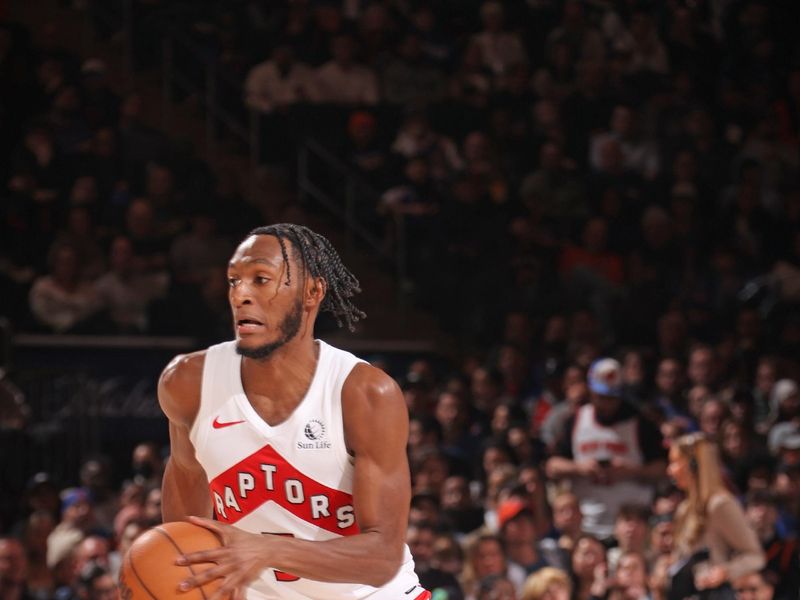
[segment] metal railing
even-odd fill
[[[345,226],[346,251],[351,252],[354,248],[356,237],[374,253],[391,261],[398,281],[403,282],[407,276],[406,269],[404,223],[402,216],[394,220],[394,240],[390,243],[378,236],[360,221],[357,215],[359,204],[367,203],[373,207],[377,207],[381,194],[369,184],[351,167],[317,141],[307,138],[298,151],[298,185],[301,201],[312,198],[335,216],[340,218]],[[326,169],[344,184],[344,206],[336,199],[334,195],[315,182],[310,164],[312,160],[321,161]]]
[[[255,200],[258,170],[260,166],[263,131],[259,112],[245,110],[242,99],[243,83],[222,68],[216,50],[199,43],[180,28],[185,16],[180,7],[173,10],[165,10],[161,18],[161,127],[168,132],[172,127],[177,94],[197,99],[203,107],[205,124],[205,155],[212,163],[217,155],[218,141],[224,137],[240,144],[248,159],[248,194]],[[357,241],[390,265],[397,283],[397,304],[399,309],[404,303],[404,288],[407,281],[407,256],[405,224],[401,215],[393,219],[388,241],[384,241],[359,217],[357,209],[359,201],[377,201],[379,195],[356,170],[314,139],[299,140],[297,183],[301,200],[311,199],[344,224],[347,249],[352,251]],[[132,0],[115,0],[101,4],[100,18],[121,33],[123,39],[124,63],[130,73],[134,68],[133,47]],[[344,185],[344,194],[337,194],[315,180],[308,166],[311,160],[323,163],[325,170],[336,175]],[[221,94],[227,98],[236,98],[237,105],[233,107],[221,101]]]

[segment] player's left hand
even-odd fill
[[[223,546],[215,549],[191,553],[177,559],[176,564],[184,566],[195,563],[216,563],[216,566],[188,578],[181,583],[179,589],[185,592],[215,579],[222,579],[222,585],[208,600],[223,600],[228,597],[234,600],[245,600],[245,590],[261,573],[269,565],[265,565],[265,556],[269,556],[269,551],[265,546],[269,544],[269,536],[263,536],[246,532],[230,525],[209,519],[191,516],[188,521],[213,531],[222,540]]]

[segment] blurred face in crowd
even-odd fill
[[[435,538],[433,531],[426,527],[422,527],[410,526],[407,532],[406,542],[417,566],[422,570],[426,570],[429,566],[433,555],[433,550]]]
[[[672,359],[664,359],[659,363],[656,376],[656,385],[659,391],[666,396],[672,396],[680,390],[682,383],[682,370],[679,362]]]
[[[675,444],[670,448],[669,455],[669,464],[667,470],[668,475],[679,489],[684,490],[688,490],[693,478],[687,457],[682,454]]]
[[[713,383],[715,376],[715,361],[713,351],[708,348],[697,348],[691,352],[689,359],[688,376],[693,384],[709,386]]]
[[[491,588],[480,592],[477,600],[516,600],[517,596],[514,586],[511,581],[506,578],[502,578],[493,582]]]
[[[624,385],[633,386],[638,386],[645,380],[645,369],[644,362],[641,355],[637,352],[627,352],[624,358],[622,366],[622,377]]]
[[[667,555],[672,552],[674,545],[674,526],[672,520],[667,520],[656,523],[651,529],[650,542],[651,548],[659,555]]]
[[[72,286],[76,283],[80,275],[79,260],[76,251],[72,248],[68,246],[63,246],[55,252],[53,260],[53,277],[62,285]]]
[[[462,509],[471,505],[469,490],[469,486],[466,478],[462,476],[451,476],[446,479],[442,487],[441,496],[441,504],[443,509]]]
[[[15,586],[24,583],[27,577],[28,563],[24,548],[21,542],[15,539],[8,538],[0,540],[0,590],[5,586]]]
[[[699,421],[700,429],[709,436],[716,437],[720,432],[721,426],[726,414],[725,407],[721,401],[712,398],[706,401],[701,410]]]
[[[627,550],[643,551],[646,544],[648,530],[646,522],[635,516],[627,515],[621,515],[616,519],[614,532],[615,536],[618,541],[621,548]]]
[[[145,501],[144,510],[144,517],[149,520],[161,521],[161,504],[162,496],[160,488],[153,488],[148,493]]]
[[[735,458],[743,458],[747,453],[748,448],[745,437],[746,435],[742,424],[734,421],[726,421],[722,427],[722,448],[724,453],[729,456]]]
[[[690,414],[699,419],[702,409],[707,400],[711,398],[711,391],[707,386],[701,385],[694,385],[687,393],[688,406]]]
[[[348,36],[338,36],[333,40],[331,50],[335,62],[344,67],[351,65],[355,56],[355,45],[352,39]]]
[[[595,410],[595,416],[598,422],[602,424],[610,422],[618,412],[620,408],[622,400],[618,397],[590,392],[591,400]]]
[[[78,572],[89,562],[95,562],[99,565],[107,569],[109,568],[109,559],[110,545],[107,539],[97,536],[89,536],[82,541],[78,546],[75,555],[76,562],[75,567]]]
[[[109,574],[104,574],[93,580],[90,586],[89,593],[89,600],[117,600],[119,597],[119,592],[113,576]]]
[[[449,431],[456,428],[463,420],[463,416],[461,412],[461,402],[457,395],[449,392],[444,392],[439,395],[435,411],[435,417],[444,431]]]
[[[595,568],[606,561],[604,548],[598,540],[588,537],[583,537],[578,542],[573,551],[572,558],[572,565],[573,571],[579,579],[588,580],[593,579]]]
[[[778,513],[777,509],[773,504],[766,502],[752,502],[746,506],[746,517],[758,536],[760,541],[763,543],[769,542],[775,534],[775,527],[778,517]]]
[[[502,465],[510,464],[510,458],[505,450],[495,446],[487,448],[483,456],[483,468],[486,473],[490,473],[498,469]]]
[[[555,526],[561,533],[574,533],[580,530],[582,519],[582,515],[577,497],[572,494],[562,494],[555,499],[553,506],[553,517]]]
[[[118,545],[118,550],[121,556],[126,556],[125,555],[132,544],[145,530],[142,525],[136,522],[132,522],[127,524],[121,534]]]
[[[755,387],[762,396],[768,397],[777,379],[777,370],[774,362],[770,360],[762,360],[759,361],[756,373]]]
[[[502,532],[504,540],[508,545],[515,544],[534,544],[537,536],[533,514],[529,512],[524,512],[509,521],[504,525]]]
[[[774,592],[773,586],[766,582],[761,573],[753,573],[735,579],[732,584],[735,594],[736,600],[772,600]]]
[[[415,490],[419,492],[424,491],[433,491],[440,490],[449,473],[449,469],[446,458],[438,454],[432,454],[425,458],[420,465],[415,477]]]
[[[476,575],[481,578],[491,575],[501,575],[505,573],[506,567],[506,561],[504,552],[499,541],[494,539],[485,539],[479,541],[473,555],[473,565]]]
[[[638,553],[626,553],[620,558],[616,572],[616,581],[620,586],[625,588],[638,587],[642,588],[646,587],[647,572],[644,557]]]

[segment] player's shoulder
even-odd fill
[[[396,381],[384,371],[367,363],[358,363],[353,368],[345,381],[342,391],[342,398],[344,402],[353,399],[361,399],[371,402],[382,403],[395,401],[398,399],[402,400],[402,392]]]
[[[169,419],[188,422],[192,421],[199,407],[203,370],[205,362],[206,350],[194,352],[175,356],[164,369],[159,379],[158,388],[159,403]]]

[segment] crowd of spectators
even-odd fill
[[[681,496],[663,472],[667,447],[680,433],[700,431],[717,441],[728,486],[741,502],[768,558],[766,568],[734,582],[739,597],[798,599],[800,564],[797,541],[800,518],[800,153],[800,50],[792,29],[799,13],[793,2],[756,0],[640,1],[567,0],[334,2],[324,1],[197,3],[193,32],[216,49],[220,64],[243,80],[242,102],[264,115],[268,161],[285,161],[293,142],[308,134],[308,122],[377,192],[358,213],[392,245],[395,220],[404,221],[417,302],[433,311],[458,342],[449,370],[420,359],[398,374],[411,415],[409,455],[414,493],[407,539],[423,583],[440,598],[477,600],[559,598],[665,599],[673,546],[673,515]],[[45,331],[197,332],[196,327],[225,325],[224,279],[214,269],[236,235],[253,224],[240,199],[214,183],[204,165],[138,120],[139,95],[118,96],[103,83],[102,65],[46,44],[34,50],[17,28],[0,28],[0,172],[3,178],[1,311]],[[78,487],[61,491],[44,474],[32,479],[24,507],[3,528],[17,536],[0,538],[0,590],[27,588],[35,598],[97,597],[134,534],[158,519],[159,451],[145,445],[121,489],[85,467]],[[585,446],[593,430],[615,429],[629,443]],[[144,66],[152,45],[137,47]],[[163,3],[146,2],[149,16]]]

